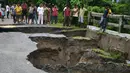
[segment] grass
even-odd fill
[[[106,35],[108,33],[104,32],[103,32],[99,30],[98,32],[97,30],[97,34],[100,35]]]
[[[60,23],[56,23],[58,24],[49,24],[54,27],[63,28],[63,25]]]
[[[54,27],[65,28],[80,28],[75,26],[66,27],[62,25],[64,24],[60,23],[56,23],[58,24],[52,24],[50,25]]]
[[[130,67],[130,64],[127,64],[128,67]]]
[[[111,59],[115,60],[113,59],[119,59],[121,57],[121,53],[120,52],[116,53],[118,52],[114,53],[116,52],[110,52],[99,49],[93,49],[94,52],[98,53],[99,56],[103,58]]]
[[[74,26],[68,26],[70,27],[65,26],[64,27],[62,23],[58,23],[56,24],[51,24],[51,26],[59,28],[71,28],[69,30],[67,29],[62,30],[62,32],[75,31],[82,30],[86,30],[86,28],[82,28]]]

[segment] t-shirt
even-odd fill
[[[80,8],[80,11],[79,16],[83,17],[86,10],[87,12],[87,9],[85,8]]]
[[[27,4],[25,3],[23,4],[22,5],[22,9],[25,10],[27,9]]]
[[[48,8],[46,6],[44,9],[44,15],[47,16],[48,10]]]
[[[1,8],[1,15],[4,16],[5,14],[5,9],[3,8]]]
[[[32,14],[34,10],[34,7],[29,7],[29,13],[31,13]]]
[[[15,11],[16,9],[16,14],[19,15],[23,14],[22,13],[22,7],[20,6],[16,6]]]
[[[13,16],[14,15],[16,14],[15,9],[15,7],[13,5],[11,8]]]
[[[10,11],[10,8],[7,4],[6,9],[6,11]]]
[[[70,8],[66,8],[64,11],[64,15],[66,16],[70,16]]]
[[[52,7],[52,15],[54,16],[58,16],[58,8],[54,7],[53,9]]]
[[[74,8],[73,11],[73,17],[78,17],[78,8]]]
[[[44,8],[42,7],[38,7],[37,10],[38,14],[39,14],[43,15],[44,11]]]

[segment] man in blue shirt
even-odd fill
[[[107,26],[108,18],[108,14],[109,14],[113,13],[111,12],[111,8],[110,10],[108,6],[104,8],[106,9],[105,10],[100,22],[100,26],[102,30],[103,28],[103,32],[105,32]]]

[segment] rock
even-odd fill
[[[71,69],[71,73],[76,73],[78,70],[78,73],[129,73],[130,72],[130,68],[125,65],[113,63],[107,63],[97,64],[83,63],[79,63],[79,64],[75,66],[70,68]]]
[[[68,72],[68,71],[67,67],[60,64],[56,64],[58,65],[55,65],[55,70],[58,72]]]
[[[79,62],[80,63],[85,63],[96,64],[101,62],[101,58],[97,55],[98,54],[90,49],[89,49],[85,51]]]
[[[42,66],[42,70],[49,72],[54,72],[55,70],[53,66],[49,64],[45,64]]]

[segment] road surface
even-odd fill
[[[28,37],[29,36],[23,33],[17,32],[11,32],[7,33],[0,33],[0,73],[47,73],[45,72],[35,68],[30,62],[26,60],[28,54],[33,51],[37,49],[36,47],[36,43],[32,42]]]

